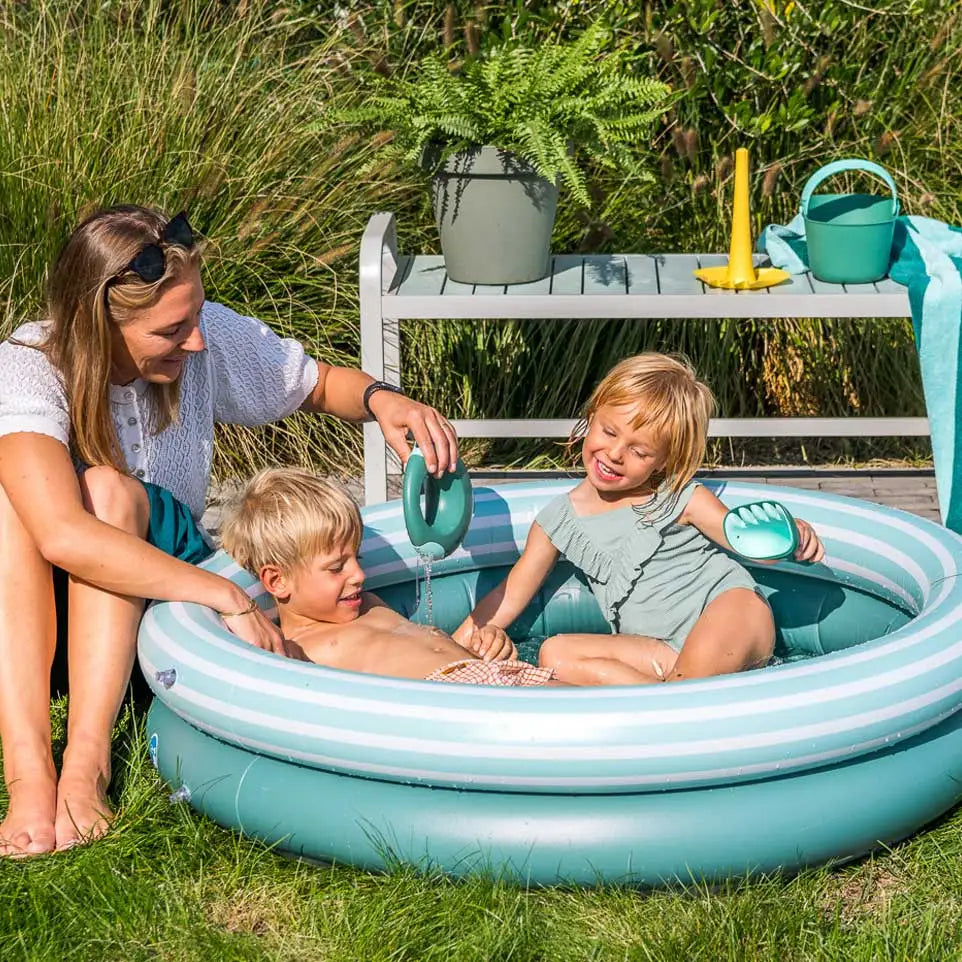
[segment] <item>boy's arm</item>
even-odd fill
[[[494,626],[486,626],[473,635],[470,646],[458,642],[466,651],[474,654],[486,661],[511,659],[517,657],[517,651],[510,639],[503,630]],[[376,595],[370,592],[362,592],[363,601],[362,614],[376,608],[385,608],[396,614],[399,620],[406,620]]]
[[[559,553],[539,524],[533,523],[522,555],[509,572],[506,579],[476,604],[474,609],[452,635],[455,641],[473,651],[472,638],[479,630],[489,625],[504,629],[516,619],[532,599],[557,561]]]
[[[725,506],[712,492],[702,485],[698,485],[692,495],[691,499],[679,518],[679,523],[690,523],[708,538],[723,547],[737,554],[729,543],[724,533],[723,522],[728,510]],[[824,556],[824,547],[811,525],[802,519],[794,518],[798,536],[798,546],[793,554],[794,560],[816,562],[821,561]]]

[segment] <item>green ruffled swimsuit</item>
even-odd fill
[[[676,496],[661,488],[649,504],[619,508],[584,517],[577,515],[566,493],[544,507],[536,519],[558,551],[585,574],[601,608],[614,633],[638,634],[661,639],[678,652],[706,605],[722,593],[733,588],[757,589],[750,573],[693,526],[676,524],[698,484],[693,481]]]

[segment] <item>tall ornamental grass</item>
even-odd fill
[[[210,296],[261,317],[332,363],[358,363],[357,251],[364,224],[376,209],[397,212],[402,251],[438,250],[426,184],[381,154],[382,138],[363,139],[327,119],[358,104],[364,74],[397,72],[428,54],[439,54],[456,71],[464,58],[510,38],[576,38],[590,23],[603,22],[641,76],[653,75],[684,93],[650,138],[654,184],[589,170],[590,209],[563,195],[553,245],[556,251],[715,251],[728,249],[733,149],[752,150],[754,227],[791,218],[807,175],[829,159],[856,154],[880,161],[895,174],[907,210],[959,223],[960,161],[952,149],[962,131],[959,7],[930,0],[831,0],[815,5],[766,0],[641,4],[623,0],[470,2],[265,2],[23,0],[0,7],[0,332],[41,311],[44,270],[70,228],[92,205],[127,201],[184,209],[213,242],[205,279]],[[402,337],[405,387],[456,417],[572,416],[605,370],[625,355],[645,348],[688,352],[719,397],[722,415],[921,415],[924,409],[910,325],[902,320],[655,320],[643,321],[405,322]],[[295,417],[277,428],[223,431],[216,471],[242,475],[270,461],[302,462],[336,474],[359,472],[359,431],[338,422]],[[767,457],[921,456],[924,443],[786,442],[766,450]],[[471,458],[531,463],[561,458],[556,444],[471,445]]]
[[[332,363],[358,363],[356,260],[358,241],[368,214],[381,207],[402,207],[397,186],[386,179],[359,180],[358,170],[371,160],[369,142],[331,130],[311,131],[326,105],[351,86],[339,26],[318,16],[317,22],[261,0],[223,7],[198,0],[90,3],[30,0],[0,7],[0,267],[1,336],[23,319],[42,315],[44,272],[72,227],[95,206],[122,202],[158,205],[172,214],[182,209],[211,242],[204,278],[208,297],[267,320],[281,335],[298,337],[317,357]],[[262,463],[283,460],[311,463],[334,474],[357,465],[360,431],[336,421],[297,418],[263,431],[225,430],[220,437],[218,472],[246,474]]]

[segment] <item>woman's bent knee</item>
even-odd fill
[[[108,466],[96,466],[86,470],[80,477],[80,486],[85,509],[100,520],[119,528],[145,536],[149,519],[149,505],[145,488],[139,481]]]

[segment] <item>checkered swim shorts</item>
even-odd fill
[[[427,676],[425,680],[450,683],[519,687],[543,686],[555,676],[553,669],[538,667],[516,660],[486,662],[473,659],[462,659],[441,667]]]

